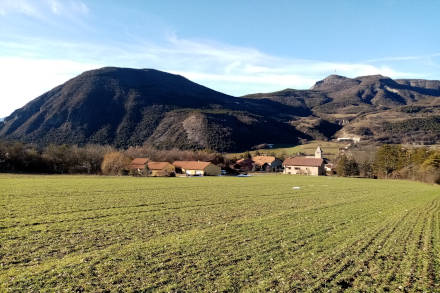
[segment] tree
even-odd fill
[[[434,153],[433,153],[424,161],[422,166],[426,168],[430,167],[436,169],[440,169],[440,152],[436,152]]]
[[[345,155],[343,155],[338,159],[336,167],[336,173],[340,176],[346,177],[351,176],[355,176],[359,175],[359,166],[355,159],[351,157],[350,158]]]
[[[402,168],[408,164],[408,155],[407,151],[403,149],[400,145],[389,145],[387,144],[380,147],[376,153],[374,164],[375,171],[378,176],[383,176],[387,178],[390,175],[394,172]]]
[[[374,176],[373,164],[370,161],[366,160],[360,164],[359,167],[359,172],[360,176],[368,178],[373,178]]]
[[[72,155],[71,148],[67,145],[63,145],[59,146],[55,145],[50,145],[44,149],[43,153],[43,157],[53,172],[62,174],[64,173],[68,173],[68,169],[72,164]]]
[[[121,175],[126,168],[131,162],[131,158],[122,153],[118,152],[112,152],[105,154],[105,155],[101,165],[101,170],[104,175]]]
[[[416,148],[410,152],[410,162],[416,165],[420,165],[424,163],[433,153],[433,152],[426,147],[418,147],[420,148]]]

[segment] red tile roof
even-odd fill
[[[323,160],[322,158],[316,158],[298,157],[291,157],[293,158],[288,158],[283,162],[283,166],[305,166],[318,167],[322,165],[324,161]]]
[[[168,162],[148,162],[148,164],[147,165],[149,170],[162,170],[170,166],[174,167],[173,168],[175,167]]]
[[[130,169],[143,169],[147,163],[148,162],[148,158],[135,158],[130,164],[128,167]]]
[[[187,170],[204,170],[207,166],[211,164],[210,162],[196,161],[175,161],[173,164],[175,167],[180,168]]]

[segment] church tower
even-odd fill
[[[315,152],[315,158],[322,158],[322,150],[320,146],[318,146]]]

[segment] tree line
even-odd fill
[[[173,149],[169,150],[159,150],[147,145],[143,146],[132,147],[122,150],[110,146],[94,145],[79,146],[71,145],[50,145],[46,147],[39,147],[35,145],[18,142],[4,141],[0,141],[0,172],[25,173],[64,174],[92,174],[115,175],[122,174],[124,170],[134,157],[146,157],[153,161],[167,161],[171,163],[177,160],[192,160],[209,161],[215,164],[222,165],[228,165],[228,160],[222,155],[210,150],[202,150],[194,151]]]
[[[123,174],[127,166],[134,157],[146,157],[153,161],[166,161],[171,163],[177,160],[193,160],[208,161],[227,169],[235,159],[230,159],[219,153],[209,150],[199,150],[195,151],[174,149],[168,150],[161,150],[147,145],[132,147],[120,151],[111,146],[93,145],[88,145],[81,147],[73,145],[51,145],[41,148],[35,145],[8,141],[0,141],[0,172],[26,173],[65,174],[92,174],[115,175]],[[357,176],[371,178],[382,178],[407,179],[440,184],[440,150],[434,150],[426,147],[406,148],[399,145],[385,145],[378,147],[372,160],[360,160],[351,155],[342,155],[336,161],[335,171],[338,176]]]
[[[440,151],[425,147],[407,148],[397,145],[392,145],[386,144],[379,147],[376,152],[373,160],[370,161],[366,160],[361,162],[352,156],[348,155],[343,155],[338,158],[336,166],[336,173],[340,176],[357,176],[373,178],[407,179],[440,184]]]

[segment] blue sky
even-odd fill
[[[115,66],[141,68],[154,68],[183,75],[196,82],[232,95],[272,91],[288,88],[308,89],[314,82],[334,73],[351,77],[372,74],[381,74],[396,78],[440,79],[440,40],[438,31],[440,27],[440,1],[397,1],[392,0],[374,1],[269,1],[152,1],[20,0],[0,0],[0,117],[7,115],[30,100],[86,70],[106,66]]]

